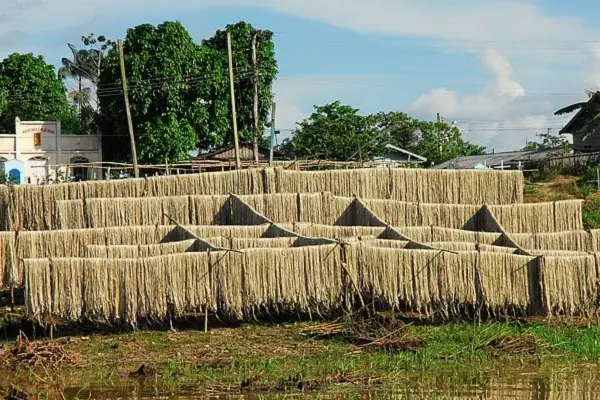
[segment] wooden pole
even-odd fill
[[[229,69],[230,87],[231,95],[232,115],[232,119],[234,139],[235,152],[236,164],[236,169],[240,169],[240,164],[239,147],[237,125],[237,120],[235,98],[234,80],[233,67],[233,61],[231,40],[231,36],[230,32],[227,32],[228,57],[229,61]]]
[[[123,91],[125,103],[125,107],[127,118],[131,147],[132,158],[134,170],[134,174],[135,178],[139,178],[139,171],[137,163],[137,156],[135,143],[131,113],[129,102],[125,67],[123,47],[122,40],[118,40],[118,46],[120,58],[121,80],[122,78]]]
[[[274,100],[272,104],[271,117],[271,125],[270,144],[269,165],[271,166],[273,162],[274,143],[275,141],[275,124],[276,104]]]
[[[253,81],[254,85],[254,90],[253,113],[254,118],[253,135],[253,151],[254,161],[258,164],[259,158],[259,152],[258,145],[259,135],[258,96],[258,78],[259,78],[257,62],[257,37],[256,32],[252,38],[252,56],[254,77]]]

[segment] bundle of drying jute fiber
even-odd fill
[[[355,225],[364,226],[377,226],[384,227],[390,225],[376,213],[371,210],[360,198],[356,198],[353,204],[354,215]]]
[[[271,220],[257,211],[239,196],[233,194],[230,198],[230,203],[232,219],[232,224],[237,225],[251,225],[272,224]]]
[[[13,258],[14,254],[15,234],[12,232],[0,232],[0,287],[4,285],[10,283],[10,272],[12,269]]]
[[[117,245],[113,246],[95,245],[86,245],[86,258],[133,258],[131,259],[153,257],[164,255],[190,252],[208,251],[208,247],[204,245],[198,240],[193,239],[164,243],[145,245]]]
[[[209,244],[211,249],[231,249],[232,247],[231,242],[233,238],[231,237],[207,237],[202,239],[202,241]],[[259,240],[256,238],[248,238],[244,240]],[[208,250],[203,251],[209,251]]]
[[[407,247],[410,242],[401,240],[381,239],[376,239],[372,240],[365,240],[360,242],[367,246],[378,247],[389,248],[396,248],[403,249]]]
[[[243,320],[246,301],[245,283],[246,275],[246,257],[245,253],[228,251],[224,252],[210,252],[209,255],[210,280],[211,284],[211,296],[215,299],[216,309],[224,315],[241,320]]]
[[[92,228],[128,226],[159,225],[172,223],[164,214],[166,213],[173,219],[182,224],[192,224],[190,220],[190,206],[189,197],[184,196],[180,197],[163,197],[127,198],[88,199],[85,203],[86,209],[86,220],[87,227]]]
[[[520,204],[494,206],[489,206],[489,209],[508,233],[537,233],[556,232],[583,229],[582,216],[582,201],[575,200],[550,203]]]
[[[145,194],[145,179],[127,179],[120,180],[85,182],[42,185],[25,185],[12,187],[9,205],[9,211],[11,218],[11,229],[34,230],[45,230],[52,229],[55,225],[53,219],[55,215],[54,205],[56,201],[82,199],[114,197],[138,197]]]
[[[87,228],[87,224],[85,216],[85,202],[82,198],[77,200],[64,200],[56,201],[54,207],[54,212],[55,212],[53,229],[61,230],[62,229],[80,229]]]
[[[533,250],[560,250],[577,251],[592,252],[596,251],[596,244],[593,232],[583,231],[571,231],[569,232],[543,233],[533,234],[511,234],[511,238],[518,243],[521,247]]]
[[[226,195],[216,196],[190,196],[189,201],[190,225],[222,225],[231,224],[231,219],[230,196]],[[177,215],[178,212],[184,212],[180,210],[174,210],[171,212],[167,206],[162,210],[174,219],[173,215]],[[176,220],[181,224],[184,223],[178,220]],[[176,205],[174,203],[171,207]]]
[[[431,242],[458,242],[475,243],[493,245],[504,245],[502,233],[478,232],[448,228],[434,227],[397,227],[395,229],[405,236],[415,241],[424,243]]]
[[[329,192],[335,195],[350,197],[356,196],[366,198],[389,198],[389,170],[384,168],[344,170],[334,170],[303,172],[286,170],[281,168],[276,168],[277,184],[277,191],[281,193],[308,193]]]
[[[478,244],[478,250],[482,252],[494,252],[499,253],[514,254],[518,253],[516,248],[502,246],[483,244]]]
[[[474,264],[477,256],[476,252],[454,254],[433,250],[410,250],[375,247],[364,244],[348,246],[347,254],[348,264],[353,265],[353,270],[358,271],[359,285],[372,298],[383,302],[394,309],[431,314],[436,311],[441,311],[445,315],[453,313],[460,307],[467,307],[476,303],[475,273]]]
[[[185,228],[200,237],[206,238],[219,237],[257,238],[264,237],[273,237],[271,234],[273,231],[270,224],[259,224],[261,225],[242,226],[238,225],[220,226],[185,226]]]
[[[236,250],[242,250],[256,248],[289,248],[294,247],[295,241],[296,243],[296,238],[292,237],[274,238],[236,238],[234,237],[230,239],[230,248]],[[210,239],[208,241],[212,242]]]
[[[291,223],[299,221],[300,207],[299,195],[294,193],[285,193],[281,194],[254,195],[242,196],[239,197],[257,212],[263,215],[270,220],[276,223],[281,222]]]
[[[435,226],[449,228],[469,230],[479,230],[480,225],[479,218],[479,212],[481,207],[477,205],[447,204],[419,204],[419,217],[418,224],[424,226]]]
[[[362,236],[373,235],[379,238],[386,231],[385,227],[348,226],[336,226],[316,224],[296,223],[298,224],[278,224],[282,227],[292,231],[298,235],[312,237],[335,238],[342,238]]]
[[[25,283],[25,312],[32,320],[40,321],[52,314],[52,289],[50,263],[49,259],[24,259]]]
[[[311,312],[318,309],[321,313],[341,307],[344,288],[342,274],[340,250],[336,245],[282,249],[252,249],[245,251],[245,296],[246,302],[245,308],[247,313],[272,312]]]
[[[521,171],[484,171],[462,170],[434,170],[412,169],[390,169],[391,199],[412,202],[458,204],[504,204],[521,203],[523,198],[524,177]]]
[[[594,312],[598,304],[598,280],[596,262],[594,255],[587,256],[553,257],[540,257],[545,307],[550,314],[572,316],[576,315],[589,316]]]
[[[526,251],[535,256],[561,257],[570,257],[589,256],[590,252],[579,251],[559,250],[535,250],[527,249]]]
[[[6,231],[11,229],[9,217],[9,210],[8,212],[9,207],[10,197],[11,193],[9,188],[5,185],[0,185],[0,231]]]
[[[392,226],[400,227],[407,226],[417,226],[421,225],[419,221],[419,204],[393,200],[369,199],[362,199],[364,205],[370,209],[375,214]]]
[[[109,272],[106,268],[98,267],[91,267],[87,265],[91,261],[84,258],[57,258],[50,261],[51,281],[51,315],[69,321],[76,321],[81,319],[85,304],[89,312],[94,308],[94,304],[88,302],[84,303],[84,291],[92,291],[99,293],[107,299],[107,301],[115,299],[116,293],[109,291],[109,281],[118,279],[118,276],[111,275],[110,280],[108,277]],[[96,274],[105,278],[103,282],[94,281],[87,278],[91,274]]]
[[[153,177],[147,178],[147,185],[149,196],[171,196],[194,195],[225,195],[232,193],[243,195],[268,193],[270,189],[264,186],[268,181],[264,170],[252,168],[241,170],[222,172],[215,172],[181,175]]]
[[[508,254],[485,252],[480,252],[479,257],[478,270],[481,287],[483,305],[491,312],[499,314],[515,313],[524,314],[529,311],[535,313],[540,311],[541,294],[539,286],[538,259],[534,257]]]
[[[33,231],[23,231],[18,233],[14,250],[14,260],[8,272],[8,280],[11,284],[20,285],[23,283],[23,265],[22,260],[26,259],[49,258],[72,257],[85,257],[85,245],[90,244],[106,244],[106,232],[101,229],[88,230],[84,229],[80,230]]]
[[[299,218],[293,222],[308,223],[314,223],[318,224],[348,226],[359,225],[355,219],[353,206],[354,198],[333,196],[331,193],[300,193],[299,198],[300,211]],[[291,222],[289,221],[279,221],[282,222]]]

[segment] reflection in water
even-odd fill
[[[564,368],[558,367],[544,371],[532,371],[528,372],[502,369],[494,369],[486,371],[453,371],[448,373],[424,374],[401,378],[391,386],[372,388],[356,388],[350,387],[336,388],[335,392],[312,393],[308,394],[294,393],[258,393],[241,395],[229,393],[209,393],[199,390],[195,387],[179,387],[170,390],[159,388],[151,381],[128,380],[120,382],[114,382],[109,386],[66,387],[59,393],[39,387],[30,392],[35,398],[60,399],[194,399],[202,398],[223,399],[275,399],[290,398],[323,399],[484,399],[548,400],[569,399],[600,399],[600,370],[597,364]],[[4,387],[9,382],[1,382],[0,388]]]

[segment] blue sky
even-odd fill
[[[427,119],[434,119],[437,111],[450,120],[456,120],[468,140],[499,151],[521,147],[538,132],[551,128],[556,133],[565,122],[565,117],[553,117],[552,112],[561,106],[586,99],[584,89],[596,89],[600,84],[600,7],[594,7],[591,0],[579,0],[576,8],[563,1],[487,0],[305,0],[301,2],[289,0],[172,0],[168,2],[155,0],[106,0],[101,3],[70,0],[0,0],[0,58],[14,51],[42,53],[49,62],[58,64],[61,57],[70,55],[65,42],[77,43],[80,36],[90,32],[101,33],[113,38],[123,38],[127,28],[146,22],[157,24],[166,20],[180,20],[198,41],[229,23],[245,20],[258,27],[274,31],[280,74],[274,89],[278,106],[277,124],[280,129],[292,129],[297,121],[309,115],[313,105],[340,100],[364,111],[399,110]]]

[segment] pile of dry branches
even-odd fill
[[[36,368],[54,368],[65,365],[72,366],[80,366],[86,364],[79,354],[67,350],[60,344],[55,342],[43,343],[30,342],[28,338],[21,332],[14,346],[10,348],[0,349],[0,367],[14,370],[25,367]]]

